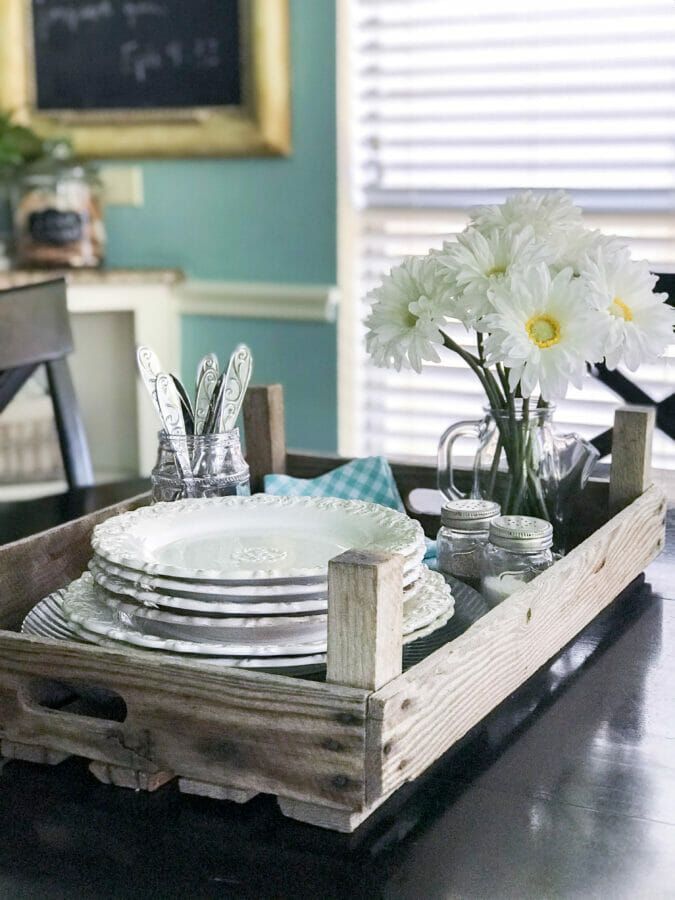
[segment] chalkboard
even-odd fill
[[[155,109],[240,105],[241,101],[241,63],[238,0],[32,0],[36,93],[36,110],[73,110],[77,111]]]

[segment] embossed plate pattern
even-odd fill
[[[290,497],[259,494],[251,497],[225,497],[193,499],[157,504],[113,517],[95,527],[92,538],[93,551],[108,562],[148,574],[211,582],[236,583],[267,581],[282,583],[299,579],[324,580],[328,560],[351,548],[401,554],[406,558],[404,569],[416,568],[424,556],[423,532],[419,523],[400,512],[368,502],[333,498]]]

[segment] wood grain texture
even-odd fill
[[[72,754],[55,751],[39,745],[24,744],[5,740],[0,740],[0,756],[5,759],[17,759],[39,764],[54,765],[58,765]]]
[[[84,571],[91,557],[90,537],[95,525],[111,516],[147,504],[149,495],[140,495],[130,499],[87,515],[33,536],[0,547],[0,629],[17,628],[26,614],[38,601],[53,591],[64,587]]]
[[[653,487],[560,561],[478,621],[462,635],[440,649],[371,696],[368,706],[367,754],[368,758],[367,805],[418,775],[558,651],[619,594],[664,547],[666,498],[658,488]]]
[[[612,443],[612,459],[610,475],[609,500],[610,514],[618,512],[642,494],[651,482],[652,441],[656,418],[655,408],[648,406],[627,406],[615,409]]]
[[[364,802],[365,692],[357,689],[261,673],[211,667],[188,661],[173,662],[151,652],[110,650],[98,647],[4,632],[0,634],[0,738],[13,742],[36,745],[135,772],[172,772],[177,776],[236,789],[261,791],[344,808],[360,808]],[[115,692],[123,699],[127,709],[125,721],[102,719],[42,707],[35,700],[34,682],[41,679],[57,679],[65,684],[94,686]]]
[[[173,779],[173,772],[166,771],[147,772],[113,765],[98,761],[92,761],[89,765],[89,770],[100,782],[135,790],[141,790],[152,792]]]
[[[247,791],[221,785],[217,785],[185,778],[178,779],[179,790],[184,793],[192,794],[220,800],[227,800],[241,804],[245,803],[254,797],[259,793],[254,790]]]
[[[319,827],[344,833],[350,833],[356,830],[375,810],[381,803],[377,802],[372,806],[353,811],[333,808],[282,797],[278,797],[277,802],[283,815],[289,818]]]
[[[246,456],[250,469],[251,493],[261,492],[264,487],[264,474],[284,473],[286,469],[286,448],[283,391],[281,384],[253,386],[248,389],[243,406],[243,410],[246,446]]]
[[[331,560],[328,566],[328,614],[327,681],[375,691],[400,674],[402,669],[403,556],[350,550]]]

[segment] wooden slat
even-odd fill
[[[220,669],[190,662],[170,661],[163,655],[131,650],[120,651],[5,632],[0,633],[0,738],[15,743],[33,745],[76,755],[111,766],[115,778],[120,768],[128,781],[136,772],[169,773],[195,781],[247,791],[259,791],[346,809],[361,809],[364,802],[365,690],[233,669]],[[103,687],[120,695],[128,712],[123,722],[89,717],[37,705],[31,686],[36,679],[55,679],[67,683]]]
[[[243,408],[247,461],[250,468],[251,491],[254,493],[264,491],[264,474],[281,473],[286,472],[286,448],[284,414],[283,390],[280,384],[250,387],[246,395]]]
[[[660,488],[653,487],[547,571],[475,623],[469,630],[372,695],[368,705],[367,755],[377,763],[370,765],[366,799],[367,805],[418,775],[577,634],[634,579],[664,546],[666,500]]]
[[[328,567],[328,614],[327,681],[375,691],[400,674],[402,669],[403,587],[403,556],[351,550],[331,560]]]
[[[148,495],[139,495],[38,534],[0,547],[0,628],[16,628],[33,605],[53,591],[65,586],[84,571],[91,556],[90,536],[95,525],[111,516],[148,503]]]
[[[615,410],[612,444],[612,459],[610,475],[609,501],[610,513],[613,514],[628,505],[645,491],[651,482],[652,439],[656,418],[655,408],[650,406],[627,406]]]

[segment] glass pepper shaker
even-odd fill
[[[479,590],[482,571],[482,557],[483,551],[488,542],[490,522],[500,514],[500,505],[493,501],[473,499],[459,499],[448,502],[441,510],[441,527],[437,536],[437,554],[439,571],[455,577]]]
[[[550,523],[540,518],[521,516],[499,516],[490,522],[489,539],[483,559],[483,574],[480,591],[491,608],[501,602],[551,565],[554,560],[551,548],[553,540],[553,529]]]

